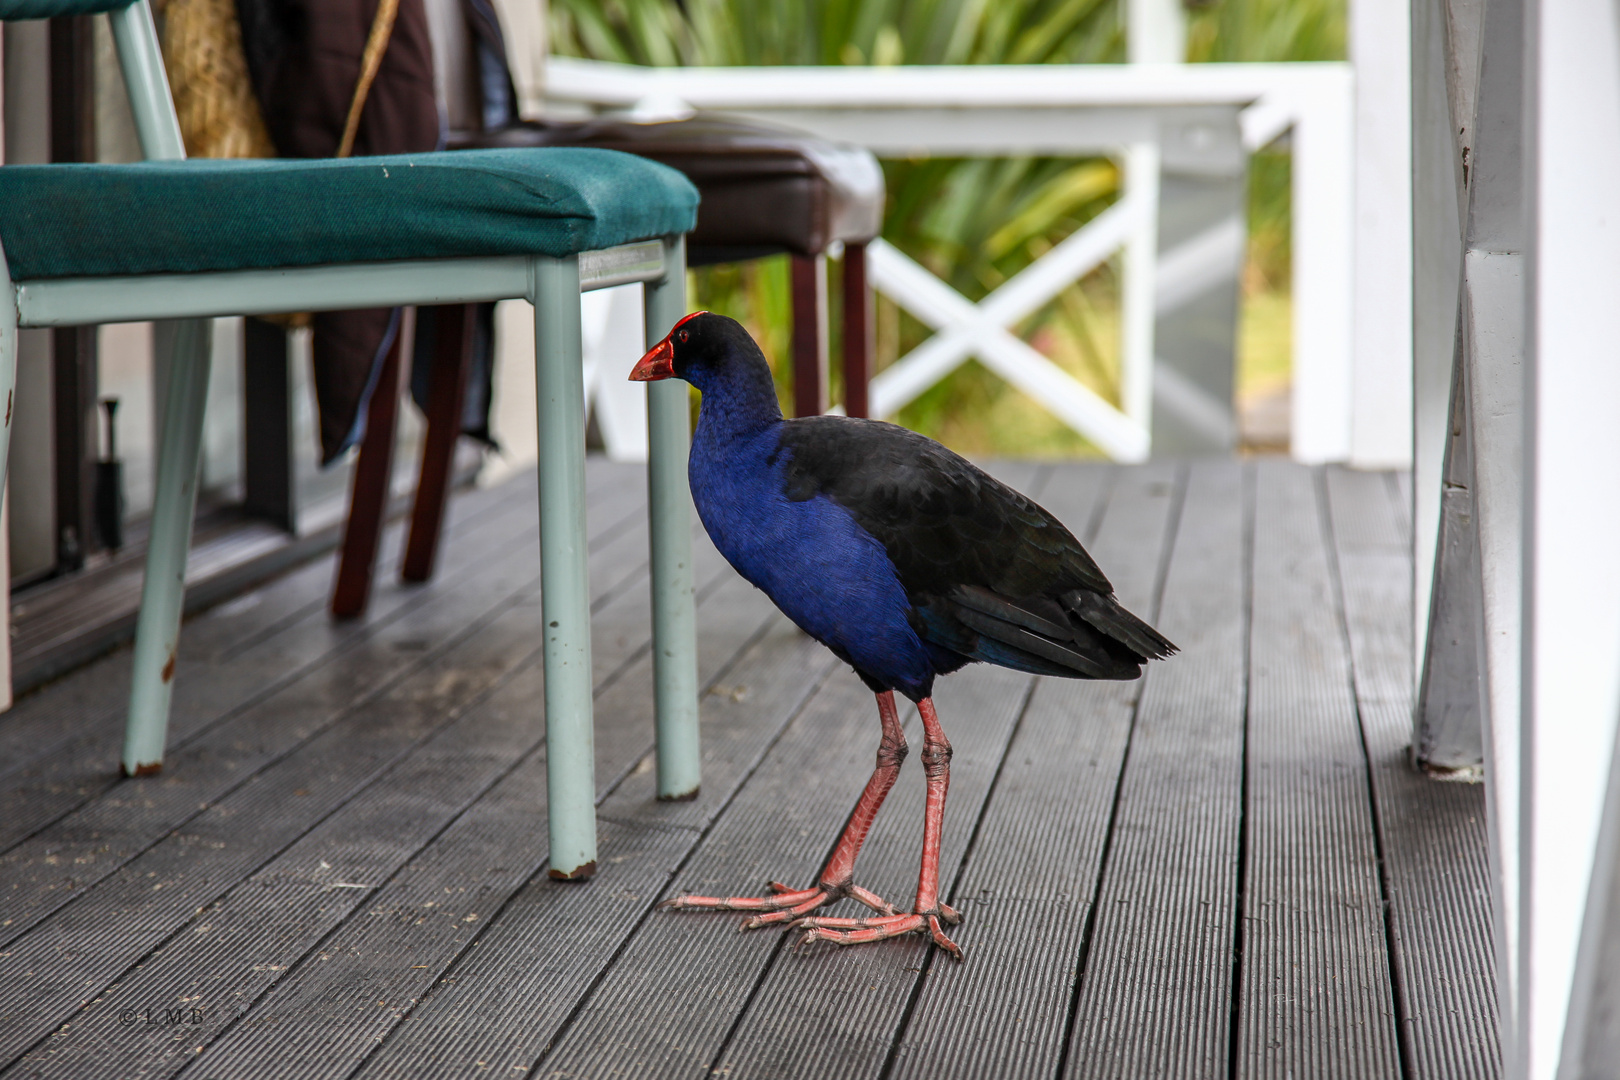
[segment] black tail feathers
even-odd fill
[[[1104,595],[1082,588],[1066,595],[1062,599],[1065,607],[1095,629],[1136,654],[1142,662],[1152,659],[1163,659],[1179,651],[1176,646],[1146,622],[1121,606],[1113,595]]]

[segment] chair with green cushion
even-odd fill
[[[678,172],[632,155],[593,149],[501,150],[335,160],[186,161],[146,0],[0,0],[0,19],[108,12],[146,161],[127,165],[20,165],[0,170],[0,393],[8,403],[0,433],[0,478],[4,475],[19,328],[179,319],[166,401],[145,580],[137,629],[123,770],[134,776],[160,768],[166,735],[210,360],[207,318],[227,315],[528,298],[534,304],[541,457],[539,473],[552,876],[587,877],[595,859],[589,597],[583,512],[584,446],[579,291],[633,281],[646,282],[647,332],[655,341],[684,313],[684,236],[694,225],[697,192]],[[686,459],[687,405],[683,387],[670,381],[650,397],[653,598],[660,795],[679,798],[698,787],[697,698]]]

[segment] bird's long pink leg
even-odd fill
[[[915,907],[911,914],[866,919],[802,918],[795,924],[806,929],[804,941],[824,940],[843,945],[866,943],[914,932],[927,932],[935,943],[960,961],[962,950],[945,935],[940,920],[954,925],[961,921],[959,913],[939,902],[939,865],[944,809],[949,783],[949,764],[952,751],[930,697],[918,704],[926,735],[922,757],[927,779],[923,849]]]
[[[799,891],[771,881],[772,897],[727,897],[683,896],[664,901],[659,907],[677,909],[710,909],[766,912],[744,924],[744,930],[794,920],[847,895],[886,917],[896,915],[895,909],[876,894],[853,883],[853,870],[858,854],[882,805],[893,786],[908,750],[892,692],[886,691],[876,695],[883,729],[875,768],[815,888]]]
[[[924,841],[915,910],[916,914],[933,916],[943,912],[939,899],[939,864],[944,812],[949,783],[949,764],[953,751],[939,722],[932,700],[928,697],[918,705],[926,734],[922,760],[926,771],[927,783],[924,829]],[[959,920],[952,911],[949,916],[954,922]]]

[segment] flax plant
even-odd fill
[[[1122,0],[550,0],[552,40],[557,53],[649,65],[804,65],[1119,63],[1124,57]],[[1034,158],[958,159],[885,160],[888,195],[884,237],[975,301],[1005,282],[1118,198],[1118,170],[1107,160]],[[1085,440],[972,360],[901,412],[900,421],[969,454],[1010,456],[1093,454]],[[1223,0],[1193,12],[1189,28],[1190,60],[1335,59],[1343,56],[1343,0]],[[1117,280],[1112,266],[1103,266],[1013,329],[1108,400],[1118,401]],[[694,303],[741,319],[760,340],[785,386],[789,292],[785,258],[697,271]],[[1266,264],[1250,282],[1261,288],[1287,287],[1286,163],[1255,170],[1267,179],[1251,212]],[[877,324],[879,368],[926,339],[929,330],[880,297]]]

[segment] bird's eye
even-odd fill
[[[688,341],[689,337],[689,332],[683,329],[679,334],[679,340],[684,343]]]

